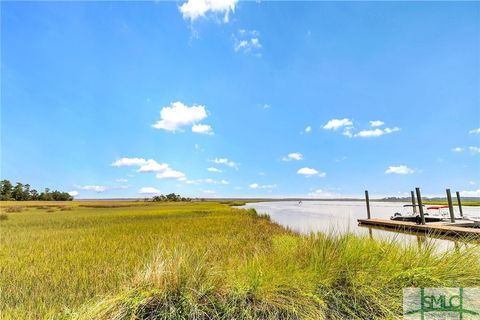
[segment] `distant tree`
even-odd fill
[[[30,200],[30,186],[29,184],[25,184],[23,190],[22,200]]]
[[[22,201],[23,199],[23,184],[19,182],[17,182],[17,183],[13,189],[12,194],[13,199],[17,201]]]
[[[66,192],[62,192],[57,190],[51,192],[49,188],[45,188],[44,193],[43,191],[40,195],[36,189],[31,189],[29,184],[24,185],[18,181],[14,188],[10,181],[5,179],[5,180],[0,181],[0,200],[9,200],[24,201],[29,200],[60,201],[72,201],[73,197]]]
[[[40,200],[45,201],[52,201],[53,199],[49,188],[45,188],[44,190],[45,191],[40,194]]]
[[[10,181],[5,179],[0,182],[0,200],[10,200],[12,199],[12,195],[13,187]]]
[[[39,195],[37,191],[38,190],[33,189],[31,190],[30,191],[30,199],[33,200],[38,200]]]
[[[181,197],[181,196],[174,193],[171,193],[166,195],[160,194],[162,195],[152,197],[151,201],[157,202],[176,201],[191,201],[191,199],[189,198]]]

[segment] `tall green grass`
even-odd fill
[[[134,205],[130,207],[98,208],[73,206],[71,211],[56,211],[48,214],[44,209],[31,209],[9,214],[9,219],[1,222],[2,234],[0,251],[2,262],[0,284],[3,293],[0,303],[3,318],[120,319],[395,319],[401,316],[403,287],[451,287],[480,285],[480,255],[478,247],[468,246],[453,251],[440,253],[428,242],[422,247],[401,245],[395,241],[380,241],[352,235],[316,234],[301,236],[272,223],[268,217],[249,210],[232,209],[224,204],[210,203],[166,203]]]

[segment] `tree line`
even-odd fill
[[[191,201],[191,199],[189,198],[181,197],[181,196],[174,193],[169,193],[171,194],[164,195],[162,194],[158,196],[154,196],[152,199],[152,201],[157,202],[172,201],[176,202],[180,201],[185,202]]]
[[[23,184],[19,182],[14,186],[10,181],[5,179],[5,180],[0,181],[0,200],[3,201],[11,200],[18,201],[72,201],[73,197],[66,192],[57,191],[57,190],[52,191],[51,192],[49,188],[45,188],[43,192],[39,192],[36,190],[31,188],[30,184]]]

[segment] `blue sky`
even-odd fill
[[[175,2],[1,2],[1,176],[14,182],[21,181],[39,189],[46,187],[74,192],[78,198],[140,197],[173,192],[195,197],[270,196],[336,197],[361,195],[366,187],[373,195],[402,195],[419,185],[425,195],[443,195],[446,187],[462,191],[465,196],[480,196],[480,4],[476,2],[237,2],[233,0],[190,0]]]

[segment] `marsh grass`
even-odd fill
[[[72,205],[70,211],[59,211],[53,215],[42,210],[28,210],[15,214],[2,223],[0,254],[2,261],[0,280],[2,296],[0,303],[3,319],[51,318],[64,319],[337,319],[397,319],[401,313],[401,292],[404,287],[437,287],[480,286],[480,259],[478,247],[470,246],[440,254],[429,240],[420,247],[400,245],[397,241],[378,241],[363,237],[335,233],[300,236],[270,221],[269,217],[252,210],[232,209],[226,205],[210,202],[193,203],[152,203],[110,210]]]

